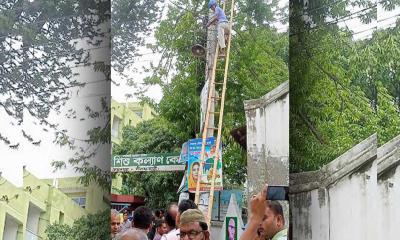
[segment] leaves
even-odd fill
[[[109,239],[110,233],[109,221],[110,215],[110,210],[106,210],[95,214],[89,214],[75,221],[71,226],[64,224],[55,223],[51,224],[46,228],[47,240],[59,240],[57,239],[74,240],[86,239],[89,240],[104,240]]]
[[[122,141],[120,145],[115,145],[112,153],[121,155],[125,154],[158,153],[179,153],[181,144],[187,139],[187,135],[179,131],[178,128],[164,119],[158,118],[140,123],[135,127],[128,126],[123,129]],[[178,196],[176,192],[183,177],[183,172],[173,173],[158,173],[140,172],[136,173],[123,174],[124,184],[121,194],[128,194],[144,196],[148,205],[154,208],[165,208],[167,203],[178,200]]]
[[[342,1],[341,6],[332,7],[338,3],[334,2],[323,5],[323,1],[314,1],[309,3],[322,5],[309,5],[306,10],[312,18],[316,26],[310,27],[301,16],[303,9],[297,3],[293,5],[290,23],[293,30],[290,39],[290,92],[291,96],[290,135],[290,170],[294,172],[314,170],[331,161],[358,143],[374,133],[378,133],[379,144],[383,144],[400,133],[400,120],[399,109],[396,103],[397,96],[392,84],[399,81],[393,78],[391,71],[398,72],[398,68],[391,68],[398,57],[398,47],[392,44],[392,38],[398,38],[397,28],[383,30],[379,29],[374,32],[372,37],[362,40],[353,40],[352,32],[340,27],[336,23],[328,25],[328,18],[336,14],[339,19],[348,16],[356,18],[367,16],[371,19],[361,19],[364,23],[376,18],[376,6],[369,1]],[[369,8],[366,15],[360,16],[352,14],[358,10],[350,12],[342,10],[356,5],[360,8]],[[305,113],[311,124],[307,124],[299,112]]]

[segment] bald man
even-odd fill
[[[113,209],[111,209],[110,228],[111,226],[111,238],[112,240],[116,239],[116,237],[120,230],[120,223],[119,212],[117,210]]]
[[[147,235],[140,231],[138,231],[134,229],[128,229],[117,238],[117,240],[147,240]]]

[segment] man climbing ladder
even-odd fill
[[[214,14],[211,18],[207,24],[207,27],[211,26],[211,25],[216,23],[217,25],[218,39],[218,43],[221,50],[221,55],[225,55],[225,48],[226,46],[225,41],[225,37],[229,32],[229,25],[228,20],[223,10],[217,5],[216,0],[210,0],[208,4],[208,6],[214,13]]]
[[[202,136],[202,141],[201,152],[199,161],[200,165],[196,184],[195,203],[200,205],[200,180],[202,176],[204,167],[207,164],[205,156],[207,142],[207,138],[211,137],[215,137],[215,130],[217,133],[215,144],[215,151],[213,156],[212,167],[208,171],[213,173],[207,176],[207,180],[210,182],[210,186],[205,191],[209,191],[209,195],[205,194],[203,199],[208,198],[208,205],[202,202],[203,211],[207,210],[207,224],[210,226],[214,197],[214,193],[216,189],[216,181],[217,177],[222,178],[217,173],[217,169],[222,169],[222,158],[219,150],[221,145],[225,95],[226,95],[230,54],[232,26],[234,10],[234,0],[230,0],[230,19],[229,23],[224,11],[227,3],[223,4],[223,10],[217,6],[216,0],[210,0],[208,6],[214,13],[207,26],[217,22],[218,36],[218,44],[208,42],[208,48],[211,58],[207,58],[207,62],[206,71],[211,71],[207,77],[208,87],[207,108],[205,114],[205,118]],[[219,54],[220,50],[225,52],[224,60],[219,61]],[[218,123],[218,127],[213,126],[214,120],[217,116]],[[216,74],[216,71],[223,71],[223,81],[222,74]],[[215,36],[210,35],[214,42]],[[215,53],[212,57],[213,52],[215,46]],[[213,120],[209,127],[210,120]],[[227,34],[227,39],[224,38]]]

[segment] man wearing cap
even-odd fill
[[[218,41],[218,43],[220,47],[222,55],[224,54],[226,45],[225,44],[225,34],[229,34],[229,27],[228,20],[223,10],[217,4],[215,0],[210,0],[208,6],[214,13],[214,14],[211,18],[207,24],[207,28],[208,27],[213,24],[217,23]]]
[[[180,217],[180,231],[179,236],[181,240],[189,239],[192,240],[209,240],[210,238],[210,232],[209,234],[207,223],[206,224],[205,218],[201,210],[197,209],[190,209],[184,212],[183,212],[181,216]]]
[[[281,204],[277,201],[267,201],[267,193],[268,185],[266,185],[264,189],[258,194],[253,197],[250,202],[250,206],[251,216],[248,222],[247,229],[243,233],[240,239],[243,240],[252,240],[256,239],[265,240],[287,240],[287,230],[285,226],[285,221],[283,212]]]

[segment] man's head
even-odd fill
[[[123,212],[123,220],[124,222],[128,220],[128,212],[129,211],[125,210]]]
[[[260,239],[269,239],[273,238],[274,235],[285,228],[285,221],[283,211],[281,204],[277,201],[267,201],[267,206],[265,210],[263,221],[260,225],[258,232]]]
[[[183,240],[191,239],[192,240],[209,240],[210,238],[210,234],[208,231],[208,227],[203,214],[199,209],[189,209],[185,211],[184,211],[180,217],[180,239]]]
[[[133,227],[141,229],[147,231],[151,228],[151,226],[153,219],[152,211],[147,207],[143,206],[140,206],[142,207],[138,207],[134,212],[133,221]]]
[[[216,1],[214,0],[210,0],[208,4],[208,8],[209,8],[213,11],[215,11],[215,9],[217,5]]]
[[[178,210],[178,214],[176,218],[176,225],[179,226],[180,218],[180,217],[182,214],[184,212],[189,209],[197,209],[197,206],[192,200],[188,199],[184,199],[179,203]]]
[[[111,209],[111,216],[110,220],[111,232],[113,234],[117,234],[119,232],[120,224],[120,220],[118,211],[114,209]]]
[[[148,240],[147,235],[142,232],[133,229],[129,229],[123,233],[118,239],[119,240]]]
[[[176,228],[176,221],[174,217],[173,219],[173,216],[168,212],[167,212],[164,218],[165,223],[167,224],[168,232]]]
[[[155,214],[156,219],[162,219],[164,216],[164,211],[162,209],[159,209],[155,210],[154,216]]]
[[[166,234],[168,231],[167,224],[162,220],[160,219],[155,221],[155,225],[157,233],[160,235]]]
[[[174,202],[172,203],[170,203],[167,209],[167,213],[169,213],[175,220],[177,213],[178,215],[178,204]]]

